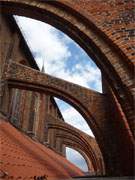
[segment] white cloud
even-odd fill
[[[44,60],[46,74],[47,73],[52,75],[66,80],[83,86],[89,88],[93,88],[98,91],[102,92],[101,87],[101,82],[100,78],[101,76],[100,72],[97,68],[92,66],[89,62],[85,64],[82,64],[80,54],[76,55],[72,54],[69,48],[70,43],[73,43],[73,41],[65,35],[60,36],[59,31],[56,30],[56,29],[49,25],[35,20],[23,17],[18,17],[17,20],[25,36],[32,51],[35,56],[36,61],[40,68],[41,69]],[[76,59],[78,59],[78,61],[74,67],[73,68],[73,72],[65,65],[68,63],[69,59],[71,56]],[[79,47],[78,44],[77,47]]]
[[[69,49],[68,51],[68,47],[65,42],[66,42],[66,38],[60,39],[59,36],[58,32],[52,27],[49,25],[38,21],[23,17],[16,17],[17,20],[19,25],[21,28],[23,33],[26,38],[29,45],[33,53],[36,54],[35,58],[37,62],[41,69],[43,59],[45,63],[45,68],[47,73],[55,75],[59,69],[65,68],[64,67],[65,63],[71,55]]]

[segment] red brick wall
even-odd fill
[[[60,0],[47,2],[43,1],[31,1],[25,0],[22,2],[18,1],[14,4],[3,3],[5,7],[4,12],[15,12],[22,15],[25,15],[45,21],[51,24],[65,32],[80,44],[93,59],[100,68],[104,77],[107,81],[105,91],[108,101],[106,105],[106,113],[108,113],[108,119],[103,120],[101,124],[102,129],[101,129],[104,134],[103,142],[99,140],[102,151],[106,160],[107,172],[112,175],[118,174],[119,175],[129,175],[133,174],[132,170],[133,138],[134,125],[133,108],[133,61],[135,55],[133,51],[134,42],[133,41],[133,29],[134,17],[133,12],[134,4],[133,0],[82,0],[76,0],[72,1],[68,0]],[[129,153],[132,156],[124,156]],[[125,161],[127,162],[127,166],[125,168]],[[2,0],[6,2],[6,0]]]
[[[6,90],[4,92],[1,106],[1,110],[7,114],[11,120],[11,122],[21,129],[26,132],[29,131],[33,131],[33,132],[38,139],[39,141],[44,142],[46,134],[45,136],[44,132],[45,130],[46,114],[47,112],[51,113],[54,117],[59,117],[61,118],[56,105],[50,100],[50,96],[48,96],[42,93],[38,93],[30,91],[22,90],[14,88],[9,89],[6,86]],[[11,18],[7,16],[1,16],[2,29],[1,30],[1,56],[2,56],[0,64],[1,72],[0,70],[0,75],[2,75],[2,71],[4,70],[4,64],[10,60],[18,63],[22,63],[22,61],[27,66],[31,67],[28,57],[29,56],[26,56],[25,52],[21,45],[23,42],[22,43],[22,38],[17,28],[10,20],[11,20]],[[26,52],[30,51],[26,48]]]
[[[113,170],[113,169],[116,165],[115,172],[117,168],[119,172],[121,175],[123,171],[125,175],[129,175],[128,174],[130,170],[130,174],[133,174],[134,172],[134,141],[128,122],[123,112],[119,103],[118,102],[116,97],[110,87],[104,79],[103,80],[103,90],[106,95],[108,100],[106,103],[106,107],[107,111],[106,112],[108,117],[108,121],[106,121],[104,129],[106,129],[106,135],[110,136],[111,137],[110,141],[108,138],[108,146],[110,146],[112,157],[114,157],[115,161],[114,163],[112,160],[112,172]],[[106,154],[104,155],[105,159],[107,157]],[[110,158],[107,158],[107,162],[109,159]],[[126,161],[126,165],[125,163]]]

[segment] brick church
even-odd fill
[[[134,48],[134,15],[133,10],[135,5],[133,0],[55,0],[57,1],[32,0],[0,0],[0,20],[1,26],[0,31],[1,35],[0,60],[0,139],[1,143],[0,148],[0,179],[32,179],[53,180],[90,179],[113,178],[124,179],[122,178],[132,179],[134,174],[134,131],[135,127],[134,116],[134,103],[133,99],[134,91],[134,61],[135,57]],[[103,94],[52,76],[45,73],[44,69],[40,70],[22,33],[13,16],[14,14],[33,18],[47,23],[61,30],[69,36],[83,48],[101,70],[102,78]],[[85,119],[95,136],[95,138],[66,123],[55,101],[54,97],[58,97],[76,108]],[[88,170],[87,174],[66,159],[66,147],[72,148],[78,151],[84,158],[88,166]]]

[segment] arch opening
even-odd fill
[[[66,147],[66,158],[71,162],[81,169],[83,171],[86,173],[87,172],[88,174],[89,169],[86,161],[82,154],[78,151],[72,148],[68,147]]]
[[[91,58],[87,55],[85,51],[68,36],[62,32],[55,28],[43,22],[28,18],[19,16],[14,16],[21,30],[23,35],[26,40],[39,67],[41,71],[43,71],[46,73],[54,76],[85,87],[90,88],[99,92],[102,92],[101,77],[101,72]]]
[[[70,105],[66,102],[57,98],[54,98],[63,116],[65,122],[80,130],[93,137],[94,137],[94,135],[92,131],[86,121],[83,117],[74,107]]]

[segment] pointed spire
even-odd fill
[[[41,71],[43,73],[45,73],[44,63],[44,59],[43,62],[43,63]]]

